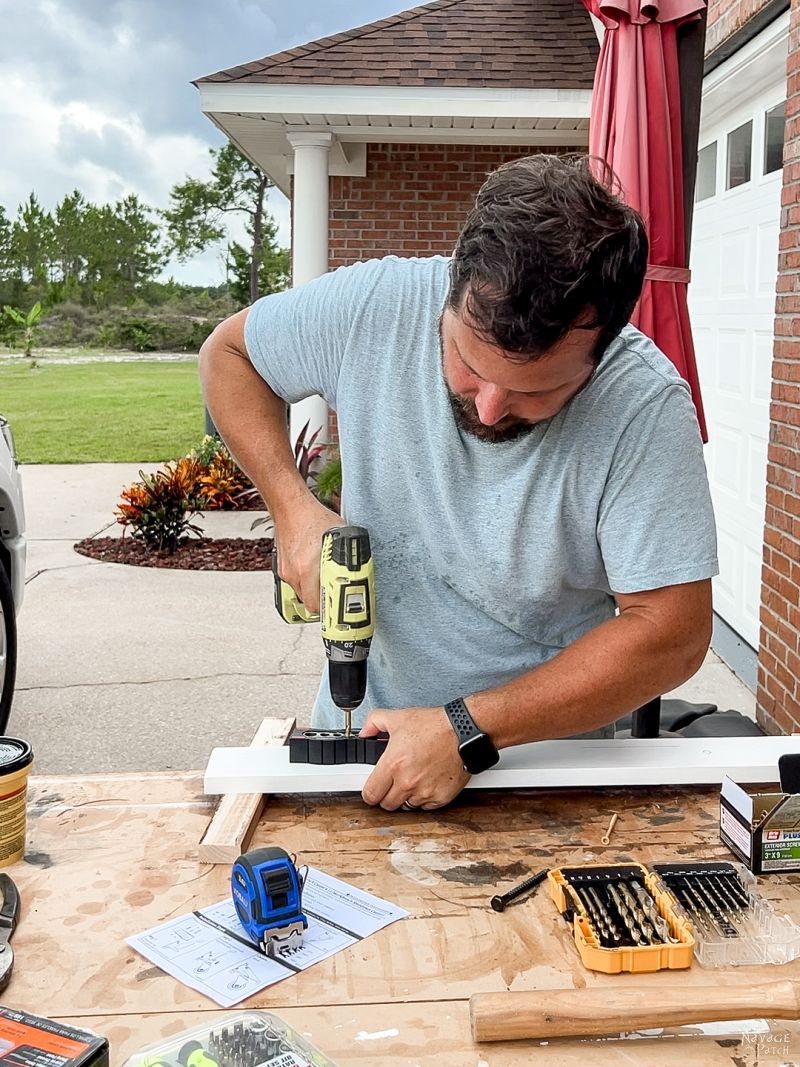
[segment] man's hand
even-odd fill
[[[307,504],[301,511],[282,521],[277,518],[275,534],[278,552],[279,577],[292,588],[310,612],[318,613],[320,608],[320,558],[322,535],[329,529],[345,525],[345,521],[341,516],[330,510],[309,494]]]
[[[395,810],[403,805],[430,810],[447,805],[464,787],[471,777],[464,769],[458,750],[456,738],[443,707],[433,708],[421,707],[395,711],[374,710],[368,717],[359,735],[367,738],[386,730],[391,736],[384,752],[362,791],[362,798],[369,805],[379,805],[387,810]]]

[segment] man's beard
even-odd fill
[[[453,392],[445,382],[454,418],[459,428],[477,439],[490,443],[501,443],[515,440],[533,431],[538,424],[517,419],[505,418],[493,426],[482,424],[474,402]]]

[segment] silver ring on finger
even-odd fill
[[[406,799],[401,805],[401,810],[408,811],[416,811],[420,810],[418,807],[412,804]]]

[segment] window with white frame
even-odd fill
[[[768,174],[782,169],[785,128],[785,101],[767,111],[765,115],[763,166],[763,173]]]
[[[732,189],[750,181],[751,177],[752,144],[753,134],[753,122],[750,120],[728,134],[727,140],[726,189]]]
[[[703,201],[715,195],[716,191],[717,149],[717,142],[715,141],[703,147],[698,154],[695,194],[695,202]]]

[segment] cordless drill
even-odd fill
[[[275,585],[275,602],[278,612],[287,623],[301,623],[321,621],[321,631],[328,661],[329,683],[332,700],[344,713],[346,736],[352,733],[352,713],[364,700],[367,680],[367,659],[375,625],[375,589],[374,566],[367,529],[356,526],[334,527],[323,534],[320,563],[320,615],[309,612],[292,588],[279,577],[277,551],[273,547],[272,568]]]

